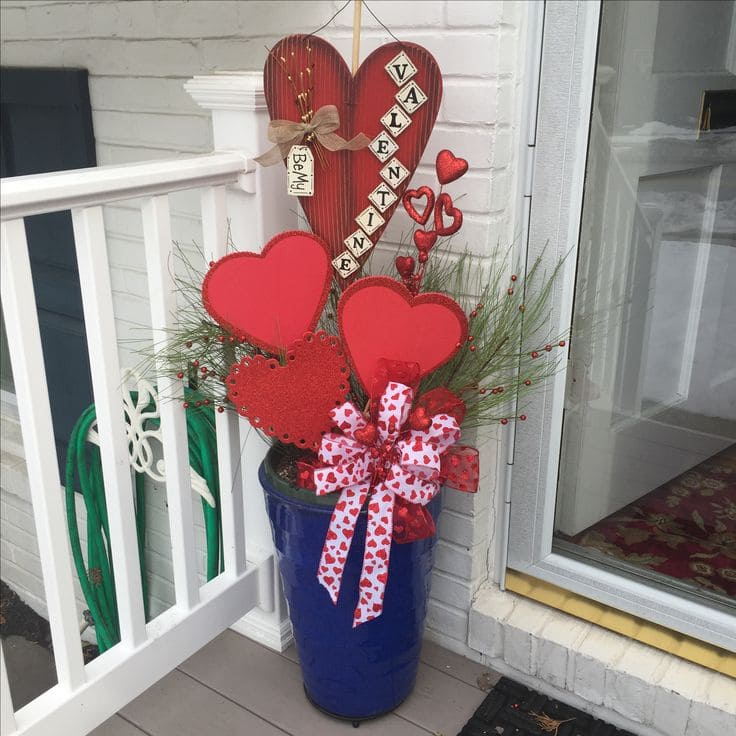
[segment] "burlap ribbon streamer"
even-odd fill
[[[276,164],[288,156],[290,148],[294,145],[299,145],[305,137],[313,136],[323,147],[330,151],[349,150],[354,151],[365,147],[370,144],[370,139],[363,133],[359,133],[348,141],[334,132],[340,125],[339,115],[337,107],[333,105],[326,105],[316,110],[310,122],[295,122],[287,120],[274,120],[270,122],[268,129],[268,139],[276,145],[272,148],[254,160],[262,166],[270,166]]]

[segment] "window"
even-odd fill
[[[565,281],[555,302],[555,319],[573,328],[567,370],[552,380],[529,414],[536,424],[518,431],[513,477],[510,567],[731,650],[736,644],[736,268],[736,3],[731,0],[705,3],[606,1],[598,3],[549,3],[546,10],[529,246],[531,255],[547,242],[550,262],[569,250]]]

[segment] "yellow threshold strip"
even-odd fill
[[[736,678],[736,655],[724,649],[649,622],[520,572],[507,569],[506,586],[508,590],[612,631],[619,633],[632,639],[729,676]]]

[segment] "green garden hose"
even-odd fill
[[[96,420],[95,406],[91,405],[82,414],[75,425],[70,438],[66,462],[66,508],[72,554],[79,581],[93,620],[100,652],[104,652],[120,640],[119,626],[107,513],[99,447],[88,440],[89,431]],[[221,525],[214,411],[210,406],[196,406],[196,394],[187,388],[185,396],[190,405],[186,413],[190,467],[204,479],[215,500],[214,509],[203,497],[202,502],[207,548],[207,580],[214,578],[222,569]],[[149,604],[144,552],[146,527],[144,489],[144,474],[135,472],[135,504],[137,539],[146,620],[149,620]],[[76,492],[80,492],[87,514],[87,567],[83,558],[76,513]],[[156,429],[161,424],[159,419],[149,419],[145,429]],[[137,392],[131,392],[132,401],[137,402]],[[154,410],[153,403],[145,411]]]

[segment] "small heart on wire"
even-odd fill
[[[443,236],[451,235],[455,233],[461,228],[463,221],[463,214],[458,208],[454,207],[451,197],[446,193],[442,193],[437,199],[434,211],[434,220],[435,234]],[[452,222],[448,225],[444,225],[444,216],[446,215],[452,218]]]
[[[436,171],[439,182],[444,185],[461,178],[468,171],[468,164],[467,160],[457,157],[449,150],[443,149],[438,154],[436,160]]]
[[[420,252],[426,253],[433,247],[437,240],[438,233],[433,231],[428,231],[416,230],[413,237],[415,245]]]
[[[413,220],[422,225],[426,224],[432,212],[435,202],[435,196],[433,191],[427,186],[422,186],[418,189],[407,190],[402,199],[402,203],[407,213]],[[426,203],[422,214],[418,213],[412,200],[426,198]]]

